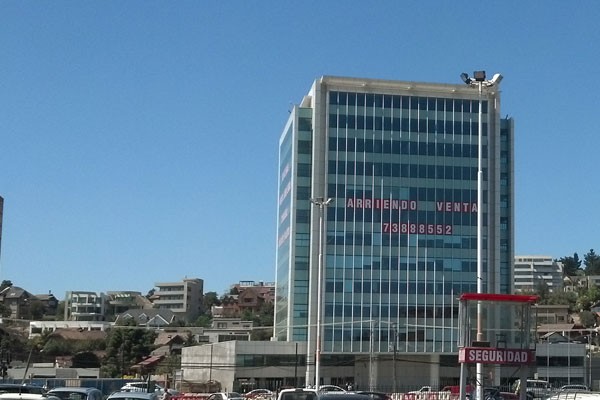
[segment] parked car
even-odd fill
[[[28,384],[18,384],[0,383],[0,393],[22,393],[43,394],[46,392],[44,388],[40,386]]]
[[[58,387],[52,389],[48,391],[48,395],[51,395],[57,397],[62,400],[103,400],[103,396],[102,392],[98,389],[90,387]]]
[[[111,394],[107,397],[107,400],[159,400],[159,396],[153,392],[147,393],[149,392],[135,391],[119,391]]]
[[[244,394],[245,399],[253,399],[257,398],[266,399],[273,399],[273,398],[275,394],[271,390],[265,389],[254,389]]]
[[[528,398],[532,399],[539,398],[544,399],[550,396],[550,386],[548,381],[536,379],[527,379],[526,384],[526,393]],[[520,393],[521,387],[521,383],[519,378],[514,384],[513,389],[514,393]]]
[[[432,387],[430,386],[423,386],[419,389],[414,391],[409,391],[408,394],[416,394],[427,393],[432,392]]]
[[[483,396],[484,400],[509,400],[509,398],[505,398],[499,388],[493,387],[483,387]],[[469,393],[466,394],[467,399],[475,399],[476,397],[474,391],[478,389],[473,386],[473,390]],[[516,396],[515,394],[508,392],[508,394],[512,396]]]
[[[32,393],[7,392],[6,392],[0,394],[0,400],[61,400],[53,396],[47,396],[46,394]]]
[[[346,390],[338,386],[334,385],[322,385],[319,387],[319,391],[324,392],[346,392]]]
[[[213,393],[208,396],[207,400],[245,400],[245,397],[240,394],[241,393],[235,392],[216,392],[218,393]]]
[[[367,396],[369,400],[392,400],[391,396],[389,394],[381,392],[371,391],[355,391],[354,393]]]
[[[590,390],[586,385],[578,384],[568,384],[570,385],[565,385],[558,389],[562,392],[566,391],[571,392],[589,392]]]
[[[147,381],[136,381],[132,382],[128,382],[119,390],[127,392],[148,392],[149,386]],[[150,390],[153,386],[153,392],[159,395],[164,394],[165,390],[163,386],[154,382],[150,382]],[[179,392],[173,389],[168,389],[168,392],[172,395],[177,395]]]
[[[280,391],[277,400],[370,400],[369,396],[365,394],[359,394],[355,392],[339,391],[319,391],[315,389],[299,388],[294,389],[285,389]]]

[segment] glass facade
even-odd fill
[[[276,316],[275,336],[280,340],[310,340],[315,321],[319,209],[311,205],[310,198],[325,197],[334,199],[325,209],[322,320],[322,352],[329,353],[389,352],[395,336],[397,350],[406,353],[432,352],[441,353],[456,352],[458,295],[477,291],[477,199],[479,104],[478,91],[463,85],[444,85],[324,77],[316,81],[301,106],[294,108],[280,141]],[[513,257],[512,120],[499,120],[499,93],[485,90],[482,97],[483,255],[483,291],[494,293],[510,293],[512,279],[511,264]]]

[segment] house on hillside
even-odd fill
[[[59,300],[51,293],[46,294],[38,294],[33,297],[39,300],[42,305],[43,309],[43,314],[46,316],[56,316]]]
[[[239,317],[245,312],[257,313],[266,304],[273,304],[274,300],[275,287],[275,283],[266,283],[262,282],[256,283],[252,281],[243,281],[232,286],[230,295],[224,296],[220,306],[213,307],[212,312],[214,317]]]
[[[154,344],[157,348],[152,351],[151,355],[156,356],[161,356],[180,355],[185,342],[185,337],[180,334],[176,332],[166,331],[160,331],[155,339]]]
[[[69,329],[61,328],[57,329],[49,335],[48,340],[80,341],[102,341],[106,340],[107,336],[107,332],[99,330],[88,330],[71,328]]]
[[[167,309],[130,309],[117,316],[115,323],[117,325],[123,325],[127,324],[127,321],[133,321],[137,326],[141,326],[159,328],[167,326],[174,322],[177,319],[175,313]]]
[[[0,301],[11,313],[8,318],[19,319],[29,316],[29,311],[30,303],[35,297],[30,293],[24,289],[17,286],[9,286],[0,291]]]
[[[129,310],[138,309],[153,309],[153,303],[139,292],[133,291],[108,291],[106,295],[107,301],[107,315],[116,316]]]

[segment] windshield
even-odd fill
[[[49,393],[53,396],[57,397],[63,400],[85,400],[87,397],[87,395],[83,393],[68,391],[64,391],[60,390],[62,391],[50,391]]]
[[[306,392],[302,391],[296,391],[298,392],[294,392],[282,393],[279,400],[316,400],[317,396],[315,392],[309,391]]]

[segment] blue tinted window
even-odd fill
[[[357,106],[364,107],[365,105],[365,94],[363,93],[357,93],[356,104]]]
[[[337,105],[338,103],[338,92],[333,91],[329,93],[329,103],[333,105]]]
[[[401,101],[401,108],[404,109],[409,109],[410,107],[410,97],[406,96],[402,96]]]
[[[348,93],[347,97],[347,101],[349,106],[352,106],[356,104],[356,93]]]
[[[383,98],[383,107],[386,108],[392,108],[392,96],[388,95],[384,95]]]

